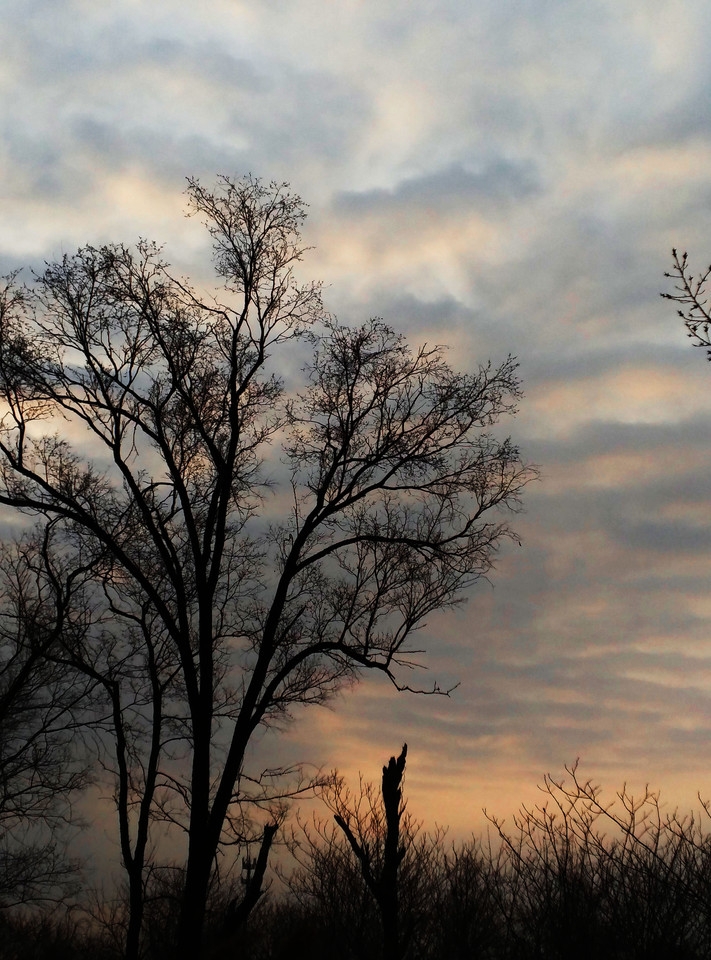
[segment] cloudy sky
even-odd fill
[[[670,802],[690,806],[697,790],[711,797],[711,371],[701,350],[693,350],[671,305],[660,298],[672,246],[688,249],[699,267],[711,259],[711,59],[711,6],[701,0],[314,0],[107,2],[4,0],[0,160],[0,272],[70,253],[80,244],[148,237],[165,244],[167,257],[187,273],[204,270],[206,245],[197,223],[184,217],[184,178],[246,173],[289,182],[310,203],[305,273],[326,283],[326,305],[346,323],[377,314],[413,339],[449,344],[455,367],[517,354],[527,396],[509,429],[541,473],[517,525],[523,545],[505,549],[495,574],[454,614],[433,618],[420,636],[431,678],[461,684],[450,699],[397,697],[386,683],[371,680],[325,709],[303,715],[279,747],[284,755],[371,776],[405,738],[410,744],[408,788],[412,813],[466,832],[484,806],[504,816],[534,794],[536,782],[580,757],[582,771],[613,791],[625,781],[658,786]]]

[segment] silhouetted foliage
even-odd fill
[[[636,799],[623,787],[612,800],[605,800],[599,788],[570,768],[565,779],[545,778],[541,803],[521,809],[508,823],[491,816],[492,831],[485,839],[450,845],[441,829],[429,835],[404,811],[398,828],[403,855],[398,874],[399,919],[408,936],[404,955],[413,960],[535,960],[576,956],[589,960],[706,960],[711,953],[711,835],[697,818],[664,810],[657,794],[647,790]],[[204,954],[213,960],[240,956],[248,960],[333,960],[371,960],[382,952],[380,913],[353,846],[333,820],[316,819],[295,832],[297,867],[286,877],[287,887],[260,898],[245,924],[229,938],[224,937],[224,917],[239,894],[239,879],[233,875],[210,888]],[[0,936],[11,960],[77,957],[119,958],[123,948],[121,902],[104,916],[104,926],[78,921],[72,912],[37,923],[0,913]],[[175,955],[175,939],[184,879],[181,868],[152,872],[146,895],[145,960],[167,960]],[[332,809],[350,809],[350,829],[360,849],[368,848],[378,875],[388,831],[379,790],[364,781],[353,796],[341,782],[324,795]]]
[[[623,787],[613,802],[603,802],[600,789],[590,781],[580,781],[576,766],[568,769],[569,781],[546,778],[543,789],[548,800],[532,809],[524,807],[513,821],[513,831],[508,831],[503,823],[491,817],[503,843],[501,864],[513,894],[508,901],[510,911],[507,931],[516,956],[568,957],[571,951],[582,957],[640,958],[645,957],[703,957],[711,950],[710,873],[711,836],[703,831],[695,817],[680,818],[676,811],[664,812],[657,795],[648,789],[637,799]]]
[[[657,795],[648,790],[636,799],[623,788],[612,802],[603,800],[599,787],[578,777],[577,767],[571,767],[566,780],[545,779],[542,804],[520,810],[508,828],[505,822],[490,817],[495,832],[485,840],[446,847],[443,833],[423,834],[405,813],[402,829],[406,851],[399,890],[402,915],[409,933],[406,956],[426,960],[477,958],[484,960],[526,960],[571,957],[622,960],[708,957],[711,946],[711,838],[694,817],[681,818],[675,811],[665,812]],[[353,845],[320,820],[304,831],[299,850],[302,864],[291,877],[290,890],[296,901],[282,905],[275,915],[283,929],[298,930],[314,959],[335,955],[354,960],[378,955],[380,935],[377,912]],[[358,815],[350,817],[359,850],[382,851],[386,829],[382,815],[368,816],[377,806],[372,785],[365,784],[355,805]],[[267,957],[286,957],[289,947],[273,947]]]

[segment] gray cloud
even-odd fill
[[[338,214],[353,215],[373,211],[385,216],[394,211],[423,207],[435,210],[440,216],[483,208],[500,214],[508,205],[539,193],[541,189],[538,175],[533,163],[516,163],[500,157],[484,163],[480,169],[468,169],[460,164],[420,176],[402,180],[392,190],[376,189],[357,193],[347,191],[335,197],[335,208]]]
[[[523,0],[514,4],[460,2],[346,5],[337,15],[320,2],[268,3],[243,16],[240,6],[210,1],[193,10],[172,2],[141,17],[134,6],[47,2],[7,4],[0,151],[4,213],[0,228],[3,270],[22,261],[21,250],[55,251],[79,234],[91,240],[123,177],[150,186],[149,200],[121,195],[125,229],[142,222],[142,206],[181,189],[185,174],[253,173],[288,180],[314,205],[306,236],[325,238],[317,260],[327,284],[326,301],[347,322],[378,314],[413,338],[454,344],[449,359],[456,368],[518,354],[528,398],[510,428],[527,458],[541,465],[543,479],[526,493],[526,513],[513,519],[525,546],[505,546],[490,586],[481,583],[466,608],[434,619],[416,640],[428,651],[429,679],[462,683],[450,700],[397,698],[377,680],[336,701],[333,714],[306,712],[286,738],[269,746],[276,756],[346,765],[410,739],[428,788],[434,790],[438,765],[452,778],[452,807],[477,803],[478,782],[534,777],[580,755],[593,771],[634,771],[655,782],[658,773],[704,772],[702,744],[709,736],[708,577],[711,573],[711,381],[701,357],[690,350],[672,306],[659,298],[671,245],[688,246],[701,264],[709,259],[709,61],[703,46],[711,25],[709,5],[692,0],[680,17],[675,2]]]

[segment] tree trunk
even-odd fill
[[[204,923],[213,861],[216,850],[210,842],[208,825],[210,809],[209,789],[211,724],[208,718],[197,716],[193,722],[193,736],[194,740],[191,779],[192,785],[188,850],[184,887],[178,929],[177,956],[183,960],[199,960],[201,955]]]
[[[386,816],[386,834],[384,847],[382,872],[378,886],[378,903],[380,908],[383,931],[383,960],[401,960],[402,947],[400,942],[398,916],[399,909],[398,898],[399,867],[406,852],[400,844],[400,822],[402,814],[401,802],[402,796],[401,784],[407,755],[407,746],[405,743],[398,759],[391,757],[387,766],[383,766],[382,789],[383,802]]]
[[[383,767],[382,794],[386,818],[386,832],[384,842],[382,866],[379,878],[373,872],[372,853],[366,844],[359,843],[344,817],[336,814],[334,819],[344,832],[349,843],[360,864],[364,880],[377,904],[381,919],[383,960],[401,960],[405,953],[405,947],[400,937],[399,926],[399,900],[398,895],[399,869],[405,854],[405,849],[400,843],[400,824],[402,813],[401,803],[402,793],[401,785],[407,754],[407,745],[404,744],[399,758],[391,757],[388,765]]]
[[[125,960],[138,960],[139,956],[140,940],[144,909],[142,868],[137,874],[133,870],[129,875],[129,918],[126,939]]]
[[[212,863],[211,857],[205,855],[205,851],[199,849],[199,840],[194,843],[191,835],[178,930],[177,957],[181,960],[199,960],[202,949],[203,932],[209,888]]]
[[[262,895],[262,886],[272,843],[279,828],[279,823],[272,823],[265,826],[258,856],[254,866],[254,873],[248,876],[242,901],[231,903],[224,925],[225,934],[229,936],[238,931],[243,926]]]

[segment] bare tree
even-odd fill
[[[691,273],[687,253],[683,252],[680,257],[677,250],[672,250],[673,270],[664,276],[675,281],[674,293],[662,292],[661,296],[678,304],[677,315],[684,320],[688,336],[694,341],[694,345],[707,349],[708,359],[711,360],[711,312],[709,312],[707,286],[711,271],[711,265],[695,276]]]
[[[66,828],[72,823],[72,799],[88,782],[88,757],[76,735],[88,711],[93,684],[78,677],[75,671],[56,660],[64,634],[80,625],[68,623],[72,595],[84,570],[62,585],[47,580],[45,562],[50,530],[42,536],[29,536],[0,550],[0,808],[0,906],[34,903],[65,897],[76,884],[76,864],[65,855]]]
[[[198,957],[210,877],[235,804],[249,799],[245,753],[257,728],[286,719],[294,705],[320,703],[363,670],[380,670],[402,691],[414,653],[407,640],[432,611],[451,605],[490,570],[496,547],[510,532],[499,508],[516,508],[521,489],[532,476],[513,444],[488,432],[501,416],[512,413],[520,394],[514,360],[482,366],[473,376],[452,372],[439,346],[412,348],[378,319],[356,328],[343,327],[324,314],[318,285],[297,283],[293,271],[302,254],[299,234],[304,205],[282,185],[224,178],[213,193],[189,181],[190,208],[206,220],[224,290],[221,299],[202,297],[183,279],[173,277],[154,245],[88,247],[51,265],[26,288],[10,278],[0,302],[0,380],[4,409],[0,445],[0,503],[55,521],[66,550],[109,555],[111,575],[102,584],[108,607],[138,618],[144,608],[175,669],[176,729],[188,759],[170,770],[176,822],[183,817],[188,839],[179,942],[183,957]],[[279,521],[266,498],[264,457],[281,444],[291,504]],[[278,374],[280,353],[297,340],[312,351],[303,391],[286,395]]]
[[[100,761],[115,781],[114,800],[117,816],[119,845],[128,885],[128,905],[125,934],[125,960],[138,960],[143,922],[148,868],[152,866],[150,843],[150,826],[157,813],[161,792],[165,793],[167,772],[160,772],[159,762],[176,736],[173,719],[169,712],[171,686],[177,674],[165,637],[148,602],[137,603],[132,614],[117,605],[111,595],[106,604],[114,619],[114,629],[100,628],[91,645],[73,646],[64,651],[65,661],[101,690],[105,711],[96,740]],[[109,573],[105,570],[103,584],[109,583]]]
[[[312,925],[328,927],[326,954],[361,957],[383,956],[389,960],[426,955],[430,908],[437,891],[443,892],[447,860],[443,847],[445,831],[438,827],[430,834],[407,812],[402,790],[407,748],[405,744],[398,758],[393,756],[383,768],[380,788],[361,777],[358,790],[352,792],[340,777],[320,794],[333,815],[333,823],[314,816],[312,824],[299,822],[299,829],[292,832],[291,852],[299,865],[286,880],[291,892],[313,918]]]
[[[380,838],[372,837],[381,840],[381,850],[366,841],[363,836],[364,829],[362,823],[357,823],[358,839],[351,828],[352,813],[344,803],[334,815],[335,821],[344,833],[359,863],[364,880],[379,909],[383,933],[382,954],[385,960],[400,960],[405,954],[408,939],[401,936],[399,910],[399,871],[406,854],[406,846],[401,842],[400,825],[404,809],[401,786],[407,755],[407,746],[405,743],[397,759],[393,756],[383,770],[381,791],[383,824]],[[370,833],[376,832],[370,823]]]
[[[496,886],[508,944],[499,952],[552,957],[583,956],[638,957],[659,956],[680,958],[705,957],[709,952],[709,838],[696,816],[680,817],[675,810],[665,811],[658,794],[647,788],[635,798],[624,785],[611,800],[604,799],[600,786],[580,778],[576,764],[566,768],[567,778],[545,777],[542,803],[522,807],[509,830],[500,819],[489,817],[502,842],[496,872],[507,881]]]

